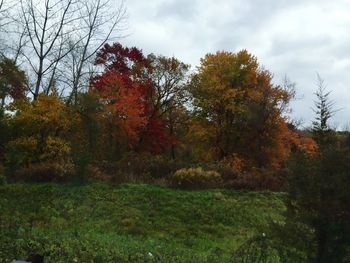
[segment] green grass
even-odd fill
[[[265,226],[272,220],[283,220],[282,213],[284,209],[282,193],[260,192],[247,192],[220,190],[183,191],[142,184],[125,184],[117,187],[105,184],[93,184],[81,186],[58,184],[11,184],[0,187],[0,262],[9,262],[16,257],[23,258],[32,252],[46,254],[46,262],[206,262],[229,262],[234,250]]]

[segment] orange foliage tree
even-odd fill
[[[256,58],[245,50],[237,53],[225,52],[224,51],[206,55],[201,61],[196,73],[192,76],[191,85],[195,117],[195,132],[201,141],[206,143],[207,149],[205,153],[211,153],[209,157],[219,160],[234,158],[236,163],[239,158],[241,167],[245,163],[247,167],[279,167],[288,156],[295,142],[296,138],[287,125],[287,121],[283,114],[290,100],[294,94],[281,86],[272,84],[272,73],[260,67]]]

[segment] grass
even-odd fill
[[[58,184],[11,184],[0,187],[0,262],[10,262],[15,258],[22,258],[31,253],[40,253],[46,255],[46,262],[216,262],[230,262],[233,251],[244,242],[267,226],[270,220],[283,220],[282,213],[284,209],[282,193],[260,192],[248,192],[219,190],[183,191],[142,184],[125,184],[118,186],[103,184],[93,184],[81,186]]]

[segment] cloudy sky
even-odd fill
[[[128,14],[128,30],[129,36],[120,41],[126,45],[139,47],[146,53],[153,53],[176,57],[195,68],[201,58],[207,53],[222,50],[236,52],[244,48],[258,57],[260,63],[274,74],[274,83],[281,83],[285,74],[297,84],[297,90],[299,99],[292,103],[293,117],[304,121],[304,127],[312,121],[314,114],[312,109],[318,72],[324,80],[339,110],[333,118],[333,123],[339,128],[343,128],[350,123],[350,0],[214,0],[125,0],[125,4]]]

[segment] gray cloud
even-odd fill
[[[188,21],[192,20],[193,18],[197,13],[197,1],[179,0],[167,0],[169,1],[164,1],[159,3],[157,10],[157,17],[160,19],[168,18],[168,19]]]
[[[312,109],[317,72],[324,78],[330,90],[338,108],[343,108],[334,117],[334,122],[342,125],[350,122],[350,108],[348,104],[350,97],[350,57],[348,53],[350,45],[350,16],[348,16],[350,6],[347,0],[330,1],[326,0],[278,0],[197,0],[193,1],[183,0],[152,0],[148,1],[130,0],[125,0],[129,15],[129,26],[130,36],[122,40],[125,45],[141,47],[146,54],[151,52],[171,56],[173,55],[195,67],[206,53],[224,50],[236,52],[244,47],[258,57],[260,63],[274,74],[276,83],[280,83],[286,73],[291,80],[296,82],[299,95],[302,99],[292,103],[294,109],[293,116],[304,119],[306,124],[310,124],[313,117]]]

